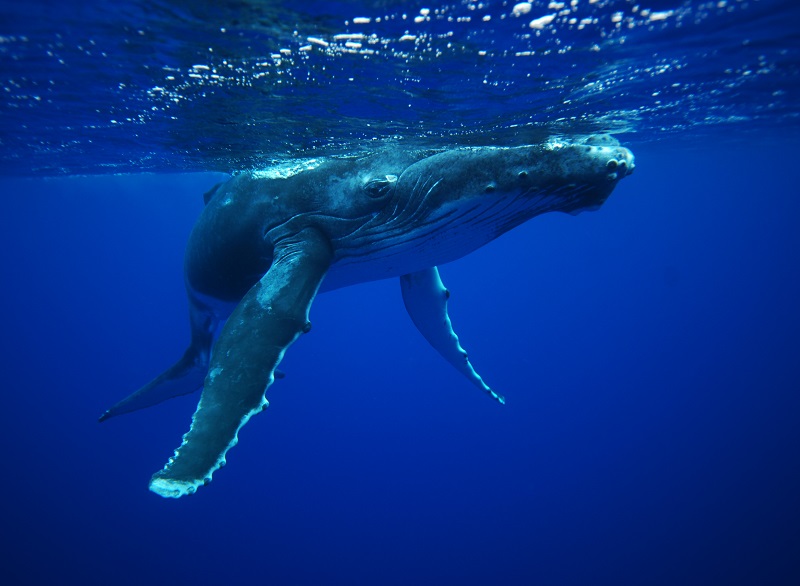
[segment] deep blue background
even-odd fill
[[[413,328],[393,280],[322,294],[312,309],[313,332],[292,347],[282,365],[288,376],[270,389],[271,408],[248,424],[215,481],[192,497],[166,501],[147,491],[147,481],[179,444],[197,399],[196,395],[97,425],[98,414],[180,357],[188,338],[181,272],[183,245],[214,176],[132,176],[2,181],[0,306],[5,312],[0,358],[3,392],[0,438],[5,449],[0,497],[4,538],[0,581],[5,584],[444,584],[796,584],[800,578],[800,306],[798,143],[765,138],[759,143],[709,144],[674,151],[667,143],[634,146],[638,167],[598,213],[542,216],[443,271],[454,324],[479,373],[509,400],[505,408],[494,404],[442,361]]]

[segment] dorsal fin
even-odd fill
[[[218,190],[223,183],[218,183],[206,192],[204,194],[204,204],[207,205],[211,200]]]

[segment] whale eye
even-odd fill
[[[386,175],[385,177],[372,179],[365,184],[363,188],[368,196],[375,199],[383,197],[389,194],[397,181],[397,176],[393,175]]]

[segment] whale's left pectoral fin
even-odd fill
[[[505,399],[489,387],[474,369],[468,358],[467,352],[460,345],[458,335],[454,332],[447,310],[447,302],[450,294],[442,282],[436,267],[401,276],[400,279],[402,295],[406,309],[417,328],[428,341],[445,359],[470,380],[473,384],[499,402],[505,404]]]
[[[213,472],[224,465],[226,452],[237,443],[239,430],[250,418],[268,405],[264,395],[267,388],[274,380],[275,370],[286,350],[301,334],[309,330],[308,311],[332,259],[330,244],[320,232],[309,228],[276,243],[271,267],[261,280],[252,287],[232,313],[213,348],[208,372],[201,397],[189,431],[185,434],[181,445],[163,469],[154,475],[150,483],[150,490],[164,497],[178,497],[195,492],[198,487],[210,481]]]

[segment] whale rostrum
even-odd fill
[[[237,443],[239,429],[253,416],[267,407],[266,391],[280,373],[276,370],[289,345],[310,329],[309,310],[317,293],[373,280],[399,277],[405,309],[428,342],[473,384],[501,404],[506,401],[477,374],[452,327],[447,310],[448,294],[436,266],[459,259],[540,213],[558,211],[572,214],[599,208],[621,180],[634,171],[634,155],[608,135],[595,136],[516,147],[474,147],[434,150],[383,149],[366,156],[305,161],[295,165],[239,173],[206,193],[206,205],[191,233],[186,251],[184,272],[190,311],[191,343],[181,359],[159,376],[103,413],[101,421],[203,389],[188,432],[168,463],[151,478],[150,489],[163,497],[179,497],[196,492],[226,460],[227,451]]]

